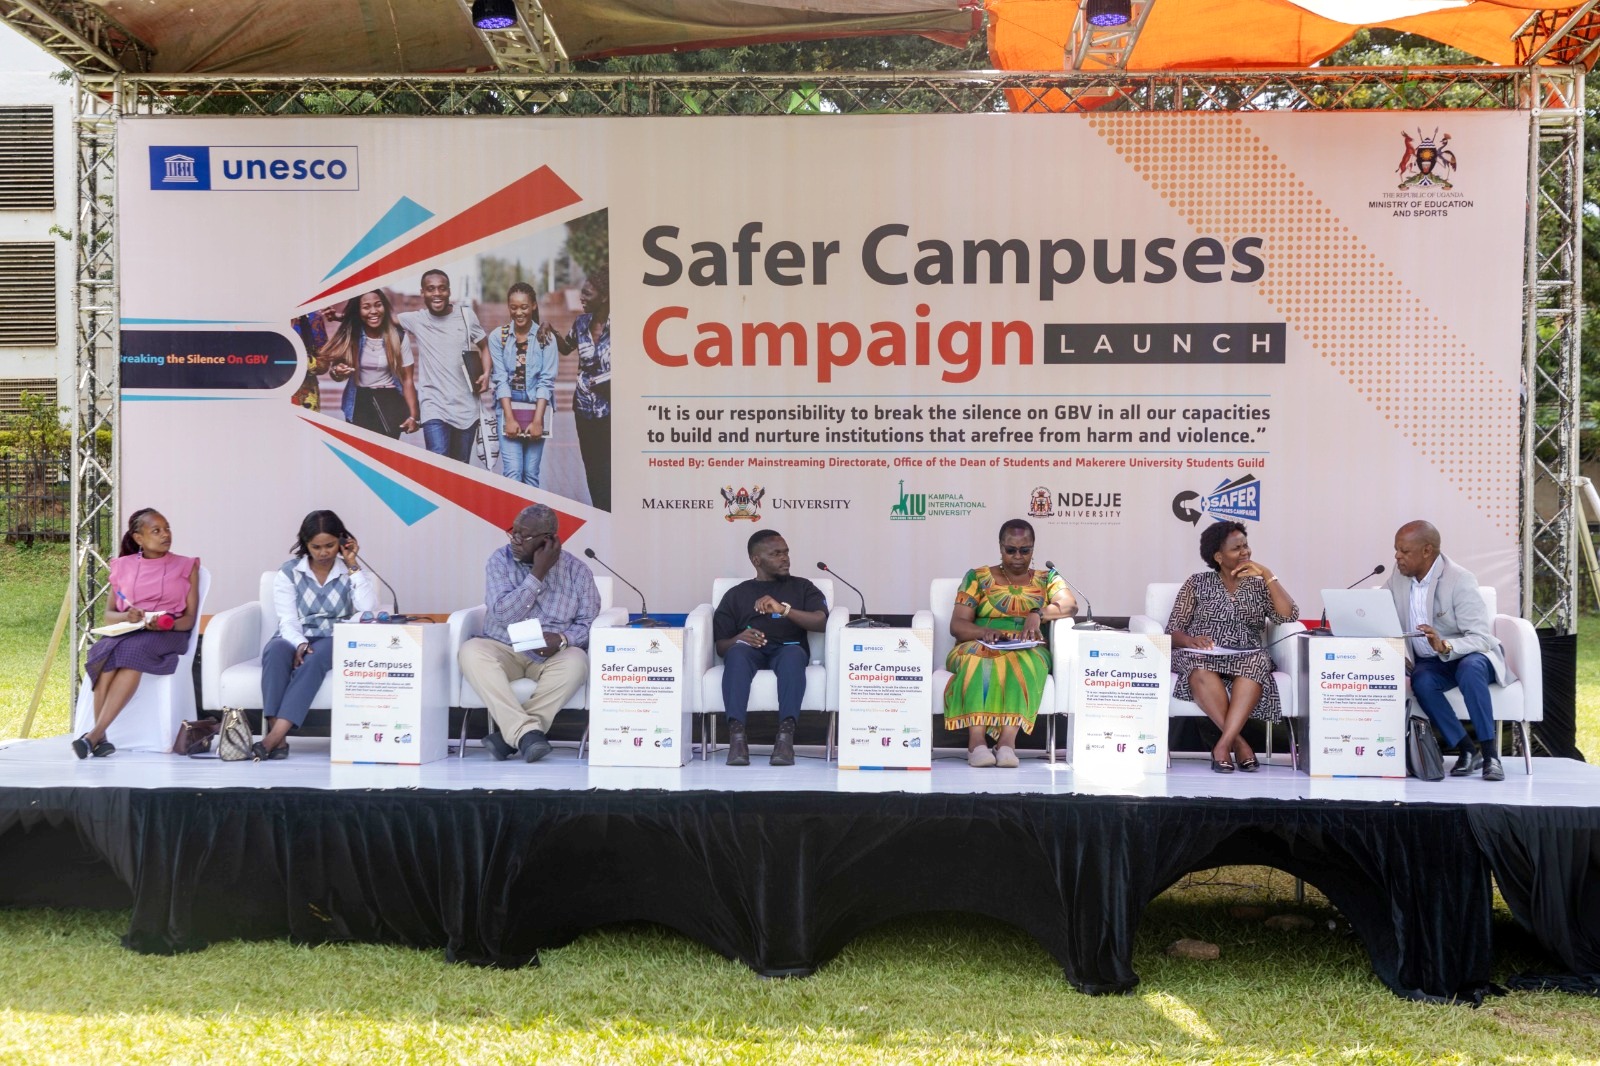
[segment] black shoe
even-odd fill
[[[1477,771],[1485,764],[1481,751],[1475,747],[1461,747],[1456,763],[1450,772],[1450,776],[1461,777],[1468,776]]]
[[[85,734],[71,741],[71,748],[78,759],[85,759],[89,757],[91,753],[92,747]]]
[[[729,720],[729,749],[726,761],[726,766],[749,766],[749,752],[745,724],[741,722]]]
[[[1495,755],[1488,755],[1483,758],[1482,765],[1482,776],[1485,781],[1502,781],[1506,778],[1500,759]]]
[[[115,753],[116,749],[108,740],[104,740],[94,745],[91,751],[92,756],[99,758],[110,756]]]
[[[780,725],[779,731],[773,747],[770,759],[770,766],[792,766],[795,760],[794,749],[794,738],[796,727],[796,721],[792,718],[785,718]]]
[[[549,754],[552,749],[544,731],[536,730],[530,730],[521,737],[517,747],[524,762],[531,763],[536,762]]]
[[[270,760],[271,756],[271,752],[265,746],[263,742],[258,741],[253,743],[250,749],[253,761],[257,762]]]
[[[512,746],[506,743],[498,728],[491,727],[484,737],[484,745],[488,750],[491,756],[497,761],[504,761],[517,751]]]
[[[289,746],[285,740],[277,746],[270,750],[267,757],[272,761],[280,761],[288,758],[289,754]]]

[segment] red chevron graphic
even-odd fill
[[[548,166],[542,166],[463,211],[305,301],[301,306],[315,304],[331,294],[402,268],[436,257],[472,242],[580,202],[582,198]]]
[[[517,514],[533,501],[458,473],[429,464],[407,453],[415,450],[407,448],[391,449],[340,430],[317,419],[301,416],[308,423],[394,471],[502,530],[510,527]],[[586,524],[584,519],[557,510],[558,534],[564,542]]]

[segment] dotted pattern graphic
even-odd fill
[[[1439,318],[1237,115],[1215,112],[1137,117],[1095,115],[1084,118],[1109,146],[1196,230],[1230,243],[1239,236],[1263,236],[1267,270],[1257,290],[1301,337],[1437,470],[1442,478],[1464,494],[1500,531],[1517,534],[1516,494],[1502,490],[1519,478],[1517,388],[1497,373]],[[1381,189],[1388,174],[1374,174],[1374,189]]]

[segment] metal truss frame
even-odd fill
[[[549,17],[540,0],[515,0],[519,21],[504,30],[476,30],[500,71],[515,74],[541,74],[564,70],[569,66],[569,58]],[[472,0],[457,0],[467,18],[471,16]]]
[[[110,75],[80,70],[77,123],[79,150],[77,397],[74,422],[75,660],[81,661],[94,610],[106,591],[106,557],[116,528],[118,447],[115,123],[121,116],[223,114],[252,115],[542,115],[546,116],[787,115],[802,109],[827,114],[1059,111],[1075,105],[1133,112],[1218,111],[1513,110],[1528,113],[1536,145],[1529,173],[1525,307],[1521,578],[1524,614],[1538,626],[1571,633],[1576,625],[1576,500],[1572,483],[1578,464],[1584,70],[1580,67],[1347,68],[1162,72],[946,72],[784,75],[597,74],[293,77]],[[1541,47],[1579,47],[1580,19],[1539,31]]]
[[[81,74],[148,70],[155,51],[110,17],[101,6],[81,0],[0,0],[0,19]]]

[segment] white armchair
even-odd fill
[[[170,751],[181,721],[196,718],[193,663],[199,642],[198,625],[190,634],[189,647],[179,659],[175,672],[170,675],[145,675],[127,705],[108,729],[106,738],[119,750],[161,752]],[[81,681],[74,713],[72,732],[79,735],[91,728],[95,718],[92,688],[85,676]],[[211,579],[209,571],[200,567],[196,617],[202,614]]]
[[[721,684],[724,668],[716,656],[712,625],[715,608],[730,589],[748,578],[726,577],[714,580],[710,602],[700,604],[687,616],[685,642],[686,709],[702,715],[701,758],[710,757],[712,715],[725,713]],[[812,662],[807,666],[802,711],[836,712],[838,636],[848,619],[848,610],[834,605],[834,582],[828,577],[812,579],[830,606],[825,633],[808,635]],[[752,682],[748,708],[753,711],[774,711],[778,710],[776,676],[771,670],[760,670]],[[830,719],[830,756],[833,726]]]
[[[483,603],[451,613],[448,620],[451,670],[451,705],[462,710],[461,736],[457,750],[458,756],[464,757],[468,718],[473,710],[487,710],[485,701],[462,675],[457,656],[462,645],[468,640],[482,635],[486,608]],[[596,628],[626,625],[628,618],[627,609],[613,607],[614,579],[608,575],[595,575],[595,581],[599,593],[601,609],[593,624]],[[511,685],[514,696],[520,701],[526,701],[536,691],[537,683],[529,679],[516,679]],[[586,682],[576,690],[564,709],[588,709],[587,688]],[[580,740],[580,757],[584,744]]]
[[[1542,658],[1536,632],[1530,621],[1520,617],[1497,613],[1497,592],[1493,586],[1480,586],[1491,616],[1494,634],[1503,647],[1506,664],[1511,678],[1504,687],[1492,681],[1489,685],[1493,718],[1497,722],[1512,722],[1519,734],[1527,772],[1531,775],[1532,765],[1529,723],[1543,721]],[[1461,720],[1468,720],[1469,716],[1460,689],[1448,690],[1445,696]]]
[[[210,712],[232,707],[248,710],[261,710],[263,703],[261,684],[261,653],[279,626],[274,601],[274,583],[277,570],[261,574],[258,600],[222,611],[211,618],[204,634],[205,654],[201,657],[202,705]],[[310,705],[313,709],[332,710],[333,674],[330,670]],[[380,601],[380,610],[391,610],[391,606]]]
[[[1046,680],[1039,713],[1046,723],[1046,744],[1049,760],[1055,763],[1057,754],[1056,723],[1058,717],[1068,714],[1069,672],[1075,644],[1072,634],[1073,619],[1062,619],[1051,624],[1049,642],[1052,661],[1052,673]],[[930,713],[942,715],[945,690],[953,674],[942,667],[956,642],[950,631],[950,623],[961,578],[935,578],[930,585],[930,607],[933,636],[933,705]]]
[[[1303,639],[1292,639],[1294,634],[1306,631],[1300,622],[1292,622],[1270,626],[1265,638],[1275,668],[1273,672],[1280,699],[1283,719],[1289,730],[1292,763],[1297,756],[1297,739],[1293,722],[1301,715],[1298,680],[1305,670],[1305,647]],[[1182,583],[1153,583],[1146,586],[1145,613],[1129,618],[1129,632],[1153,635],[1164,633]],[[1169,717],[1204,717],[1204,712],[1195,704],[1172,695],[1169,706]],[[1269,728],[1264,755],[1269,761],[1272,754],[1272,732]]]

